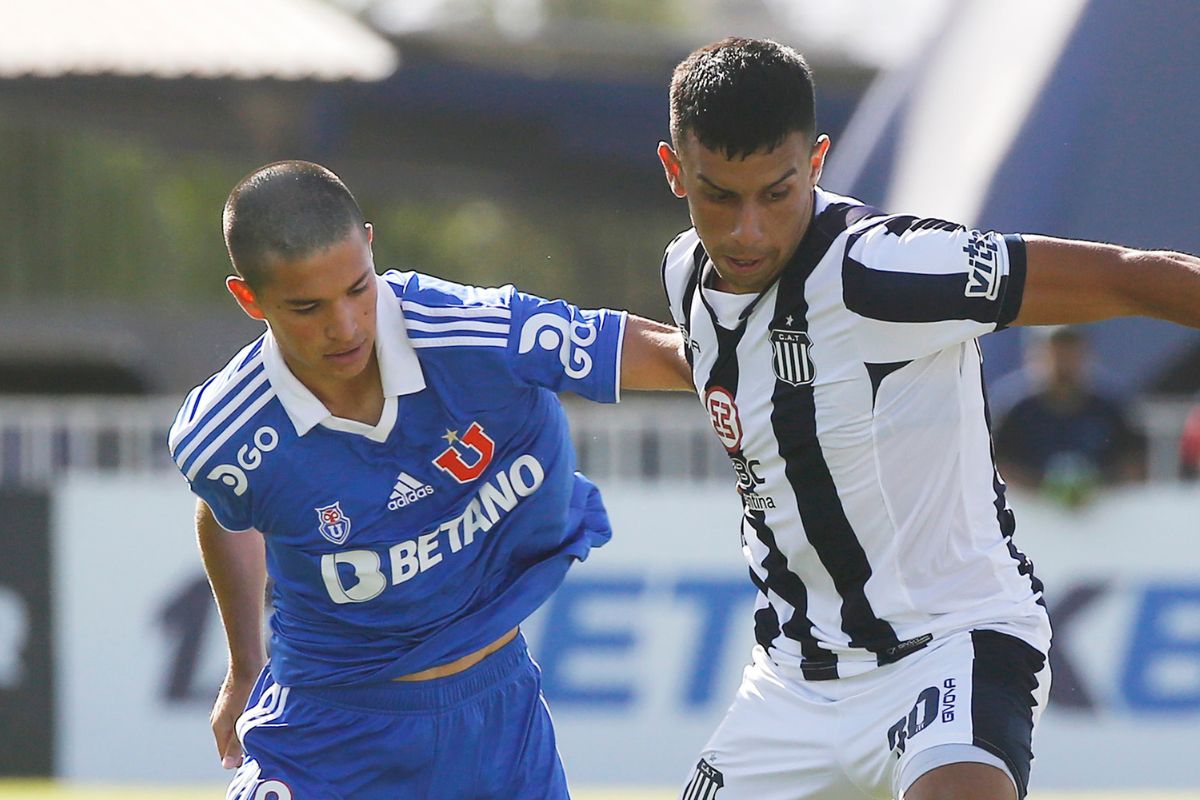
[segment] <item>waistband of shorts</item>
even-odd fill
[[[390,681],[358,686],[332,687],[311,686],[293,687],[291,691],[298,695],[326,704],[377,712],[405,712],[440,709],[455,706],[489,689],[506,682],[525,664],[530,664],[527,645],[522,634],[518,632],[514,639],[478,663],[454,675],[417,682]]]

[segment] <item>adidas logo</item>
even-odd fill
[[[422,483],[405,472],[401,472],[398,476],[390,496],[388,504],[388,510],[398,510],[418,501],[434,493],[434,489],[430,486]]]

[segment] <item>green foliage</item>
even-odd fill
[[[27,128],[0,120],[0,183],[7,198],[0,206],[1,273],[0,287],[9,298],[83,297],[154,300],[185,292],[217,295],[223,291],[219,277],[227,271],[219,224],[221,203],[238,175],[217,160],[199,155],[170,155],[134,142],[91,134]]]
[[[220,231],[220,212],[228,191],[245,174],[245,162],[196,152],[168,152],[147,143],[97,134],[23,127],[0,119],[0,183],[7,198],[0,206],[0,290],[7,299],[116,299],[147,303],[225,301],[222,278],[230,271]],[[485,285],[516,284],[523,290],[592,306],[617,306],[660,318],[665,314],[658,277],[659,258],[666,241],[683,226],[683,208],[665,218],[587,202],[565,203],[537,198],[535,190],[518,198],[489,196],[468,189],[462,198],[443,196],[419,201],[358,193],[366,215],[376,224],[376,261],[379,268],[417,269],[457,281]]]

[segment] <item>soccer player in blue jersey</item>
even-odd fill
[[[612,535],[598,491],[574,469],[574,455],[556,392],[570,391],[600,402],[616,402],[620,388],[686,388],[689,382],[675,329],[619,312],[585,310],[503,288],[471,288],[410,271],[376,274],[371,251],[372,230],[350,192],[334,174],[315,164],[290,160],[262,167],[237,184],[224,207],[224,234],[235,272],[226,285],[246,314],[267,324],[267,331],[186,397],[169,435],[171,454],[197,496],[196,534],[229,643],[229,667],[210,720],[223,764],[238,768],[227,795],[232,800],[335,800],[339,798],[566,798],[567,786],[536,667],[527,652],[518,626],[560,584],[569,566]],[[271,576],[270,662],[262,640],[264,590]]]
[[[1048,694],[1050,630],[1039,581],[1013,539],[1015,524],[993,456],[977,336],[1008,326],[1074,323],[1141,314],[1200,328],[1200,258],[1180,253],[1139,251],[1106,244],[971,230],[950,222],[882,212],[818,186],[830,140],[816,129],[811,73],[795,50],[764,40],[730,39],[699,49],[677,66],[670,88],[671,143],[659,143],[659,153],[671,191],[687,201],[693,225],[668,246],[662,276],[673,318],[685,333],[696,390],[733,464],[744,509],[740,538],[758,596],[753,620],[757,646],[729,711],[703,750],[683,793],[684,800],[848,800],[862,798],[1013,800],[1027,792],[1034,729]]]

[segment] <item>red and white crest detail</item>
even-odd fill
[[[738,412],[734,399],[730,392],[721,386],[713,386],[706,391],[704,398],[704,404],[716,433],[723,446],[730,452],[738,450],[741,445],[743,431]]]
[[[341,545],[345,543],[350,533],[352,524],[351,520],[340,507],[340,501],[327,506],[315,508],[319,523],[319,531],[324,538],[337,545]]]
[[[472,422],[465,434],[460,439],[455,432],[449,431],[446,437],[451,444],[432,461],[435,465],[452,476],[459,483],[467,483],[480,477],[491,462],[495,451],[495,442],[485,432],[479,422]],[[464,455],[465,450],[472,461],[469,465]],[[455,443],[462,444],[462,448],[455,447]]]

